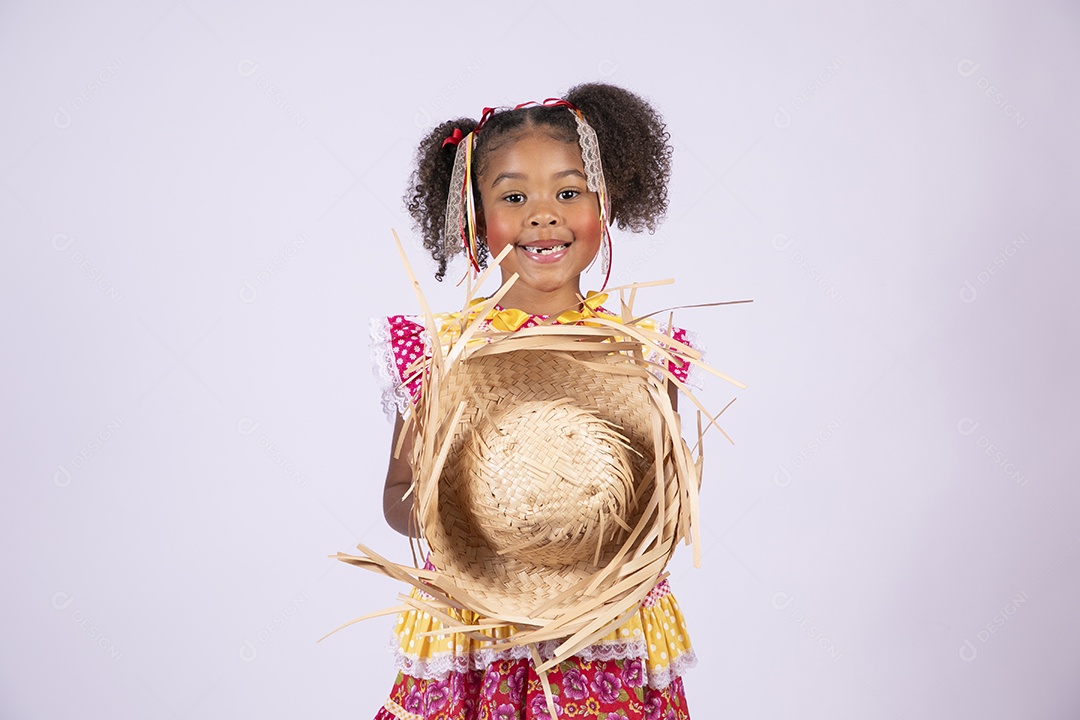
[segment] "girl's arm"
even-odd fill
[[[384,515],[389,525],[398,532],[404,535],[410,535],[409,521],[413,503],[412,495],[402,501],[402,497],[408,490],[412,481],[412,469],[408,459],[411,455],[413,440],[411,433],[405,437],[399,457],[394,457],[394,451],[403,427],[403,417],[398,413],[395,422],[390,452],[390,458],[383,493],[383,503]]]

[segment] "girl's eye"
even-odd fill
[[[574,189],[569,189],[558,192],[559,199],[565,200],[569,200],[574,198],[580,195],[582,193],[578,190]]]
[[[505,201],[516,204],[524,201],[524,195],[519,193],[513,193],[504,197]]]

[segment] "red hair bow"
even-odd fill
[[[462,132],[460,128],[454,128],[454,129],[450,136],[449,136],[443,140],[442,147],[446,147],[448,145],[458,145],[463,138]]]

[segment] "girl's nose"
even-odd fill
[[[530,226],[537,227],[547,225],[558,225],[558,216],[548,203],[539,203],[534,209],[529,218]]]

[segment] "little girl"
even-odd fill
[[[501,110],[485,109],[480,120],[459,119],[440,124],[421,142],[406,204],[438,266],[436,277],[441,280],[454,253],[464,253],[474,268],[513,246],[500,265],[504,283],[514,273],[519,277],[485,321],[510,332],[534,326],[556,314],[558,321],[576,322],[591,313],[610,315],[601,305],[606,296],[592,293],[582,302],[580,274],[600,256],[607,275],[610,257],[609,223],[634,231],[653,230],[666,211],[671,149],[662,119],[646,101],[629,91],[603,83],[573,87],[563,98]],[[494,651],[462,634],[422,635],[443,626],[431,615],[414,609],[398,615],[392,646],[399,674],[376,720],[503,720],[550,717],[550,710],[528,652],[523,648]],[[677,720],[689,718],[681,675],[696,662],[678,605],[664,579],[648,594],[637,612],[624,625],[546,673],[558,716],[570,718]],[[403,427],[402,414],[419,395],[419,380],[407,377],[406,369],[432,345],[420,318],[397,315],[371,322],[384,384],[384,406],[396,419],[383,500],[387,523],[408,535],[411,498],[401,500],[412,480],[409,436],[397,457],[393,454]],[[675,328],[670,335],[689,345],[686,332]],[[685,382],[688,366],[668,368]]]

